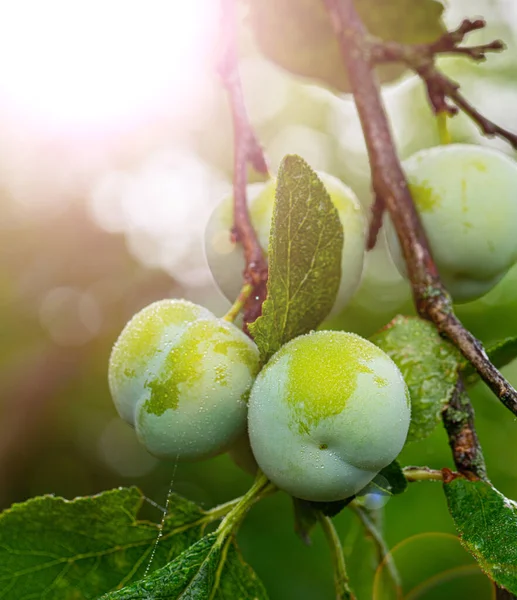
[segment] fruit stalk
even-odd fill
[[[373,71],[372,42],[351,0],[324,0],[340,43],[344,63],[347,70],[366,142],[371,168],[374,193],[383,199],[395,227],[402,249],[412,287],[415,304],[420,316],[433,322],[441,333],[445,334],[479,373],[481,377],[509,410],[517,416],[517,392],[488,359],[481,343],[464,327],[454,313],[451,298],[441,281],[429,247],[428,240],[414,205],[400,161],[397,155],[377,80]]]
[[[219,74],[227,90],[233,123],[234,141],[233,191],[234,203],[234,225],[231,233],[235,240],[242,244],[245,256],[244,281],[253,285],[254,292],[246,300],[244,314],[244,329],[247,333],[247,325],[260,317],[262,304],[265,300],[267,291],[266,286],[268,271],[267,263],[249,215],[246,192],[247,180],[247,166],[249,162],[259,173],[268,174],[268,169],[264,154],[251,125],[246,109],[238,67],[237,36],[237,11],[236,0],[221,0],[221,38],[223,45],[219,67]]]
[[[320,513],[319,518],[320,523],[330,548],[334,570],[334,581],[337,600],[355,600],[356,598],[349,587],[349,583],[344,556],[339,537],[331,518]]]

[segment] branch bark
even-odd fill
[[[460,378],[449,402],[442,413],[443,422],[449,437],[449,444],[451,448],[455,465],[459,472],[470,479],[488,479],[482,450],[474,427],[474,411],[462,380]]]
[[[383,200],[396,229],[406,263],[416,307],[420,316],[433,322],[441,333],[446,335],[476,369],[482,378],[507,408],[517,415],[517,393],[489,360],[480,342],[463,326],[454,313],[450,296],[441,281],[429,248],[427,238],[410,194],[406,178],[397,155],[378,83],[372,68],[371,41],[352,0],[324,0],[340,43],[344,62],[347,69],[367,146],[372,175],[374,193]]]
[[[236,0],[221,0],[221,38],[224,45],[219,66],[219,74],[227,90],[233,123],[234,141],[233,193],[234,201],[234,225],[231,234],[234,240],[242,244],[246,262],[243,275],[245,283],[250,283],[253,287],[253,292],[246,302],[244,312],[244,327],[247,332],[247,325],[260,316],[263,302],[267,292],[266,285],[268,273],[268,268],[264,253],[250,219],[248,208],[246,191],[247,183],[247,167],[249,162],[259,173],[268,174],[268,169],[266,159],[249,120],[245,104],[238,66],[237,33],[237,9]]]
[[[517,600],[517,596],[516,596],[510,592],[497,586],[496,587],[496,600]]]

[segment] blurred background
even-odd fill
[[[70,498],[119,486],[138,485],[151,500],[163,505],[174,470],[173,490],[208,507],[243,493],[252,480],[225,455],[204,463],[177,466],[156,460],[138,445],[133,431],[116,415],[107,386],[107,366],[111,347],[127,320],[147,303],[166,297],[186,297],[222,315],[229,306],[212,281],[204,250],[204,228],[212,210],[231,188],[232,134],[225,95],[213,71],[217,45],[217,3],[212,0],[131,2],[111,1],[20,0],[0,4],[0,509],[39,494],[51,493]],[[353,102],[288,75],[261,57],[243,28],[241,73],[249,112],[274,171],[285,153],[300,153],[314,168],[336,174],[356,191],[367,208],[371,199],[366,150]],[[491,597],[490,590],[456,540],[439,483],[412,484],[408,492],[385,505],[385,535],[403,574],[417,591],[410,598]],[[333,598],[329,553],[319,532],[309,548],[294,535],[290,499],[279,493],[254,508],[239,534],[243,552],[266,584],[272,600]],[[485,16],[490,26],[469,38],[468,43],[502,37],[509,49],[479,66],[457,59],[442,60],[443,69],[461,83],[464,93],[485,115],[517,132],[517,4],[512,0],[448,0],[446,24],[456,27],[463,17]],[[397,314],[412,312],[409,289],[388,257],[382,238],[368,257],[362,285],[348,309],[328,325],[369,335]],[[517,463],[507,458],[516,438],[517,422],[481,384],[471,393],[491,479],[500,492],[517,499]],[[427,106],[423,86],[413,76],[386,87],[384,95],[401,157],[439,143],[436,123]],[[517,334],[517,271],[516,267],[486,297],[457,308],[462,320],[486,342]],[[336,520],[360,600],[375,598],[370,542],[364,540],[356,516],[345,510]],[[428,439],[405,448],[401,462],[438,468],[452,465],[445,433],[440,429]],[[460,116],[450,122],[453,140],[487,144],[511,153],[505,142],[484,139],[467,119]],[[440,574],[457,566],[457,587],[442,587]],[[509,365],[504,374],[517,385],[517,366]],[[435,575],[435,587],[423,585]]]

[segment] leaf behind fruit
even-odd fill
[[[266,57],[292,73],[320,81],[336,91],[351,92],[350,85],[337,39],[323,0],[245,0],[249,8],[247,22],[252,30],[259,48]],[[384,40],[395,41],[407,44],[432,42],[445,32],[441,18],[443,10],[442,4],[435,0],[356,0],[356,7],[370,33]],[[377,70],[382,82],[389,82],[401,76],[406,69],[397,64],[381,65]]]

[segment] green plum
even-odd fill
[[[121,417],[136,429],[137,436],[150,453],[158,457],[174,460],[196,460],[212,456],[227,450],[246,430],[247,402],[251,387],[259,369],[259,353],[256,344],[234,325],[216,317],[205,308],[183,300],[166,299],[147,306],[129,321],[114,346],[109,363],[109,386],[116,407]]]
[[[408,390],[400,371],[389,357],[377,346],[355,334],[335,331],[319,331],[296,338],[281,348],[259,374],[253,386],[249,401],[248,426],[250,441],[254,456],[261,470],[281,489],[296,497],[313,501],[333,501],[352,496],[365,487],[380,470],[395,459],[404,445],[410,422],[410,402]]]
[[[431,250],[441,278],[456,303],[469,302],[489,292],[517,260],[517,162],[501,152],[485,147],[466,144],[450,144],[419,151],[403,163],[415,204],[428,237]],[[406,273],[405,266],[400,247],[393,225],[388,221],[387,228],[388,244],[394,261],[402,274]]]
[[[334,315],[340,312],[358,289],[362,276],[365,251],[366,219],[359,200],[351,189],[334,176],[318,171],[318,176],[325,186],[337,210],[344,229],[344,243],[342,255],[342,268],[341,281],[336,300],[330,315]],[[224,295],[233,302],[238,295],[242,285],[242,274],[244,262],[241,246],[230,241],[230,233],[233,223],[232,197],[224,200],[214,211],[208,223],[205,236],[205,247],[208,262],[215,280]],[[273,178],[267,182],[248,185],[247,193],[250,215],[261,245],[265,251],[268,247],[277,181]]]

